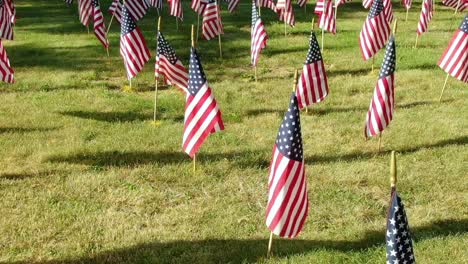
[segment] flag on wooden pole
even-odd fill
[[[207,40],[214,38],[219,35],[224,34],[222,21],[221,20],[220,12],[219,7],[216,2],[215,0],[209,0],[204,10],[203,16],[202,29],[202,33],[203,37]]]
[[[149,4],[145,1],[147,0],[125,0],[124,4],[135,22],[139,21],[146,13],[149,7]],[[120,3],[120,0],[113,0],[112,4],[111,5],[108,10],[109,13],[113,15],[119,23],[121,23],[122,11],[122,3]]]
[[[191,8],[200,15],[203,15],[205,8],[208,2],[208,0],[192,0],[191,4]]]
[[[158,40],[156,60],[155,67],[155,76],[157,80],[161,74],[168,85],[174,85],[187,94],[188,72],[179,59],[176,54],[175,51],[169,44],[163,36],[162,32],[158,32]]]
[[[468,82],[468,15],[465,16],[459,28],[456,30],[442,56],[439,60],[437,64],[448,74],[453,77],[466,83]]]
[[[325,5],[323,11],[323,12],[320,17],[319,24],[319,28],[331,32],[332,34],[336,34],[336,23],[335,10],[333,6],[332,0],[325,0]]]
[[[252,15],[251,38],[251,62],[254,67],[256,67],[258,62],[259,56],[261,52],[266,46],[268,38],[264,25],[257,11],[256,0],[252,0]]]
[[[422,8],[418,25],[417,30],[417,35],[421,35],[428,30],[428,25],[433,15],[433,0],[423,0]]]
[[[168,0],[169,8],[169,14],[178,18],[182,20],[183,18],[183,13],[181,0]]]
[[[16,9],[13,0],[4,0],[5,2],[5,6],[8,12],[10,18],[10,22],[13,24],[16,24]]]
[[[273,153],[270,168],[268,183],[268,202],[266,212],[266,224],[271,232],[281,237],[292,238],[297,236],[301,231],[308,213],[308,206],[307,185],[303,152],[300,117],[298,102],[294,91],[290,98],[288,110],[285,115],[279,130],[273,149]]]
[[[84,26],[88,26],[89,25],[90,17],[91,17],[93,8],[92,7],[92,0],[78,0],[78,4],[79,16],[80,21]]]
[[[263,7],[268,8],[277,13],[278,11],[276,7],[276,4],[271,0],[257,0],[257,4],[259,8]]]
[[[15,83],[14,76],[14,70],[11,68],[9,60],[1,39],[0,40],[0,77],[3,82],[11,83]]]
[[[443,0],[442,3],[442,4],[447,6],[450,7],[454,8],[459,11],[461,11],[468,10],[468,0]]]
[[[362,56],[364,60],[367,60],[374,56],[380,49],[384,47],[387,40],[390,34],[390,26],[385,14],[382,0],[375,0],[372,5],[371,9],[367,18],[361,30],[360,35],[359,42]]]
[[[13,28],[12,17],[8,8],[7,7],[8,5],[3,1],[5,0],[0,0],[0,39],[14,40],[13,39],[14,35]]]
[[[291,26],[294,27],[295,23],[295,19],[294,12],[292,5],[291,0],[278,0],[276,7],[277,8],[277,12],[279,15],[279,20],[282,21]]]
[[[108,38],[107,40],[106,30],[104,22],[104,18],[100,8],[99,0],[92,0],[93,16],[93,27],[95,35],[100,42],[101,42],[104,47],[104,48],[108,49],[109,45]]]

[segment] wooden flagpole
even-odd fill
[[[219,51],[220,57],[222,60],[222,49],[221,36],[221,32],[219,32],[218,37],[219,47]],[[220,7],[218,6],[218,2],[219,1],[215,0],[217,11],[217,21],[220,22],[219,13],[220,15]]]
[[[195,47],[195,27],[192,23],[191,30],[191,45],[194,49]],[[193,174],[195,174],[196,170],[196,152],[193,157]]]
[[[405,21],[406,22],[408,18],[409,8],[406,8],[406,12]]]
[[[257,82],[257,67],[255,64],[254,69],[254,74],[255,82]]]
[[[271,230],[268,246],[267,255],[268,259],[271,255],[272,247],[273,237],[273,233]],[[294,78],[293,88],[292,91],[295,92],[296,90],[297,85],[298,81],[298,69],[295,69]]]
[[[442,91],[439,98],[439,103],[440,103],[445,89],[446,87],[449,76],[449,74],[447,74],[443,87]]]
[[[284,17],[284,35],[287,36],[287,26],[286,17]]]
[[[378,152],[382,151],[381,150],[381,144],[382,132],[379,133],[378,146]]]
[[[110,28],[112,24],[115,14],[114,12],[113,14],[110,21],[106,32],[106,35],[107,37],[110,30]]]
[[[414,48],[417,48],[418,44],[418,42],[419,36],[417,32],[416,34],[416,39]]]
[[[397,180],[397,168],[395,151],[392,151],[391,153],[390,170],[390,179],[391,187],[392,189],[396,188]]]
[[[455,9],[455,13],[454,14],[455,16],[458,12],[459,6],[460,6],[461,0],[458,0],[457,5]]]
[[[154,106],[154,110],[153,123],[156,124],[157,114],[157,109],[158,91],[158,87],[159,75],[158,73],[158,77],[155,78],[155,87]],[[162,17],[160,16],[158,17],[157,28],[157,33],[158,31],[156,45],[156,50],[158,50],[158,36],[161,29],[161,21]]]
[[[373,55],[372,60],[371,72],[374,72],[374,68],[375,58]]]
[[[322,32],[321,47],[321,52],[323,52],[324,48],[324,31],[322,28]]]

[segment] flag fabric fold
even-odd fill
[[[183,18],[183,12],[181,0],[168,0],[169,8],[169,14],[178,18],[182,20]]]
[[[279,15],[279,20],[282,21],[286,21],[284,22],[292,27],[294,27],[295,23],[295,19],[294,12],[292,5],[291,0],[278,0],[276,7],[277,8],[277,12]]]
[[[390,26],[385,14],[382,0],[375,0],[373,3],[368,16],[361,30],[359,39],[359,43],[363,59],[367,60],[374,56],[380,49],[384,47],[387,40],[390,34]]]
[[[0,40],[0,77],[3,82],[11,83],[15,83],[14,76],[14,70],[11,68],[9,60],[1,39]]]
[[[329,90],[327,77],[319,45],[314,32],[311,32],[309,44],[309,49],[307,55],[296,91],[296,96],[298,100],[299,109],[302,109],[312,104],[320,102],[329,94]]]
[[[160,75],[165,78],[166,84],[170,85],[174,85],[187,94],[188,72],[179,59],[176,54],[174,49],[168,43],[161,32],[158,32],[158,42],[156,59],[155,68],[155,77],[158,79]]]
[[[307,188],[301,130],[300,116],[297,98],[293,92],[290,98],[289,106],[281,125],[274,145],[268,180],[268,200],[266,212],[266,224],[270,231],[279,236],[289,238],[296,237],[301,231],[308,213],[308,203]]]
[[[205,9],[208,2],[208,0],[192,0],[191,4],[191,8],[200,15],[203,15]]]
[[[433,0],[423,0],[422,8],[418,25],[417,30],[417,35],[421,35],[428,30],[428,25],[433,15]]]
[[[336,22],[335,9],[333,6],[332,0],[325,0],[325,4],[323,12],[320,17],[319,23],[319,27],[323,30],[331,32],[332,34],[336,34]]]
[[[147,47],[143,34],[137,26],[134,20],[130,14],[126,6],[122,6],[122,21],[121,25],[120,48],[120,53],[123,59],[126,70],[128,80],[130,80],[138,74],[143,68],[146,62],[148,62],[150,58],[150,53]]]
[[[394,38],[392,35],[387,45],[382,65],[377,83],[375,87],[374,94],[370,104],[366,119],[364,133],[365,131],[365,138],[377,135],[383,131],[389,124],[393,117],[395,103],[394,102],[394,76],[396,64],[396,50]]]
[[[191,157],[194,157],[203,143],[211,133],[213,133],[224,130],[224,124],[222,120],[221,112],[209,86],[200,60],[196,50],[193,46],[191,50],[189,70],[189,75],[186,100],[184,123],[183,146],[184,151]]]
[[[215,0],[209,0],[204,10],[203,16],[202,27],[202,33],[203,37],[207,40],[214,38],[219,35],[224,34],[223,25],[221,19],[219,7]]]
[[[78,0],[79,17],[80,21],[83,25],[87,27],[89,24],[90,19],[93,12],[92,4],[92,0]]]
[[[13,26],[11,13],[10,12],[8,8],[8,4],[4,2],[6,1],[4,0],[0,0],[0,38],[2,39],[13,40],[14,36]]]
[[[135,22],[139,21],[146,13],[149,8],[149,3],[146,2],[146,0],[126,0],[125,2],[125,6]],[[112,4],[111,5],[108,10],[109,13],[113,15],[119,23],[121,23],[122,17],[122,10],[123,6],[120,0],[113,0]]]
[[[460,2],[457,0],[443,0],[442,3],[443,5],[457,9],[457,7],[459,12],[463,11],[468,10],[468,0],[460,0]]]
[[[259,16],[257,11],[256,0],[252,0],[252,15],[251,38],[251,62],[254,67],[257,65],[260,53],[266,46],[268,38],[265,28],[260,16]]]
[[[92,0],[93,16],[93,26],[95,35],[97,38],[107,50],[108,46],[109,48],[109,43],[107,38],[105,25],[104,22],[104,18],[100,8],[99,0]]]
[[[464,19],[463,19],[461,24],[452,37],[449,43],[442,56],[437,63],[439,66],[441,68],[451,76],[468,84],[468,15],[465,15]]]

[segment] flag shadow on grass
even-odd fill
[[[109,122],[124,122],[145,121],[149,121],[153,120],[153,113],[143,113],[130,111],[110,112],[86,111],[77,110],[79,111],[70,111],[60,112],[60,114],[68,116],[76,117],[84,119],[89,119],[98,121]],[[175,116],[171,117],[166,115],[163,109],[159,108],[159,114],[164,115],[163,120],[171,120],[175,122],[181,122],[184,120],[184,116],[180,115]]]
[[[131,247],[101,252],[94,255],[80,258],[60,260],[14,262],[18,263],[69,264],[74,263],[240,263],[266,261],[268,238],[263,239],[213,239],[186,241],[181,240],[166,242],[153,242],[138,244]],[[296,255],[301,255],[317,251],[334,252],[359,252],[371,249],[384,252],[385,240],[385,231],[383,227],[381,231],[369,231],[364,234],[361,239],[346,241],[293,239],[289,240],[275,238],[272,249],[274,258],[286,258]],[[413,239],[417,242],[435,238],[464,235],[468,232],[468,219],[445,219],[447,220],[436,221],[424,226],[411,228]]]
[[[23,133],[42,132],[46,132],[58,129],[59,128],[53,127],[0,127],[0,134],[15,133]]]

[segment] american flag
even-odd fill
[[[383,10],[383,5],[382,0],[375,0],[372,5],[371,9],[367,18],[362,28],[360,35],[359,41],[362,57],[367,60],[376,54],[380,49],[384,47],[387,40],[390,34],[390,26],[388,22],[385,17],[385,13]]]
[[[265,48],[267,43],[268,37],[262,21],[260,16],[258,15],[257,8],[255,0],[252,0],[252,16],[251,39],[251,62],[253,66],[257,65],[259,57],[261,50]]]
[[[10,20],[12,24],[15,24],[16,22],[16,10],[15,6],[13,2],[13,0],[5,0],[6,2],[6,7],[10,16]]]
[[[0,76],[2,81],[5,82],[9,83],[13,83],[15,82],[14,77],[14,72],[10,65],[10,63],[5,49],[1,40],[0,38]]]
[[[323,30],[329,31],[330,32],[334,34],[336,34],[336,23],[335,10],[333,7],[332,0],[325,0],[326,2],[324,7],[324,11],[320,17],[319,23],[319,27]]]
[[[327,77],[318,42],[314,32],[311,32],[307,56],[296,91],[296,95],[298,99],[299,107],[301,109],[315,103],[322,102],[329,92]]]
[[[412,0],[403,0],[402,3],[404,6],[406,10],[409,10],[410,9],[412,4]]]
[[[306,5],[308,0],[297,0],[297,4],[301,7],[305,7],[303,6]]]
[[[149,0],[148,3],[148,5],[157,9],[161,10],[162,8],[163,3],[162,0]]]
[[[13,40],[14,35],[11,21],[11,17],[9,12],[5,4],[4,0],[0,0],[0,38],[9,40]]]
[[[468,15],[465,16],[460,26],[452,37],[447,48],[445,50],[442,56],[438,62],[438,65],[451,76],[460,80],[466,83],[468,82]]]
[[[397,263],[404,264],[402,263],[415,264],[415,259],[412,240],[408,221],[402,200],[398,195],[397,191],[393,189],[392,191],[391,198],[390,207],[388,212],[386,238],[386,256],[387,262],[392,264]]]
[[[300,233],[308,213],[308,204],[307,187],[304,162],[299,109],[298,105],[298,101],[293,91],[291,96],[288,110],[285,115],[279,130],[273,150],[272,160],[270,166],[268,185],[269,189],[268,194],[268,202],[266,212],[266,224],[271,232],[279,236],[290,238],[295,237]]]
[[[192,0],[191,4],[191,8],[200,15],[203,15],[205,8],[208,2],[208,0]]]
[[[223,28],[223,27],[220,15],[220,11],[218,6],[215,0],[209,0],[205,8],[203,15],[202,29],[202,33],[203,37],[207,40],[214,38],[219,35],[224,33]]]
[[[367,9],[371,7],[373,3],[373,0],[363,0],[362,4],[364,8],[365,8]]]
[[[206,79],[199,57],[194,47],[192,47],[191,50],[189,70],[188,91],[186,98],[186,102],[184,124],[183,147],[184,151],[191,157],[193,157],[206,139],[211,134],[219,131],[224,130],[224,125],[219,108]]]
[[[93,12],[93,22],[94,32],[99,41],[102,43],[105,48],[109,48],[109,43],[106,34],[106,30],[104,22],[104,18],[100,8],[99,0],[92,0]]]
[[[187,94],[188,74],[186,69],[178,58],[173,48],[169,44],[166,40],[161,32],[158,32],[158,42],[156,59],[155,68],[155,76],[157,80],[160,75],[164,76],[167,84],[170,85],[174,85],[186,93]]]
[[[284,21],[291,26],[294,26],[295,24],[295,20],[294,11],[292,5],[291,0],[278,0],[277,5],[277,12],[279,15],[279,19],[280,21]],[[280,6],[284,6],[284,8],[280,8]]]
[[[140,20],[146,13],[149,7],[149,4],[145,1],[147,0],[125,0],[125,6],[135,22]],[[114,15],[118,22],[121,23],[122,17],[122,5],[119,0],[113,0],[113,1],[108,11],[109,13]]]
[[[320,18],[323,12],[324,8],[324,0],[317,0],[316,5],[314,11],[315,15],[316,13],[320,21]]]
[[[276,9],[276,4],[271,0],[257,0],[257,4],[259,8],[263,7],[268,8],[274,11],[274,12],[278,12],[277,7]]]
[[[417,33],[418,35],[422,35],[422,33],[426,32],[428,28],[428,25],[433,15],[433,0],[423,0],[423,3],[419,21],[417,29]]]
[[[383,0],[383,3],[385,16],[388,22],[390,23],[392,22],[394,17],[393,15],[393,11],[392,4],[391,0]]]
[[[79,16],[80,21],[84,26],[88,26],[89,24],[90,18],[93,10],[91,0],[78,0]]]
[[[442,3],[443,4],[449,7],[456,8],[458,7],[458,11],[463,11],[467,9],[468,9],[468,0],[460,0],[460,4],[458,1],[459,0],[443,0]]]
[[[241,0],[226,0],[224,1],[228,3],[228,10],[230,13],[234,12],[238,5],[240,1]]]
[[[120,53],[123,58],[127,74],[127,77],[129,80],[135,76],[141,71],[145,64],[150,58],[150,53],[148,49],[144,38],[140,30],[137,26],[135,22],[129,12],[129,11],[125,5],[122,9],[122,22],[121,26],[120,49]]]
[[[370,104],[365,123],[365,136],[368,137],[377,135],[385,129],[389,124],[393,117],[394,107],[394,75],[396,63],[396,54],[394,37],[392,35],[387,45],[384,58],[377,83],[375,89],[373,97]]]
[[[178,18],[182,20],[183,18],[183,12],[182,7],[181,0],[168,0],[169,8],[169,14]]]

